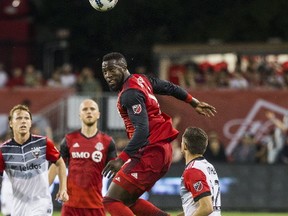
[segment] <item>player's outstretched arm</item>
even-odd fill
[[[156,94],[163,95],[169,95],[186,102],[190,104],[195,109],[197,113],[208,117],[214,116],[216,113],[216,108],[212,106],[205,102],[200,101],[193,97],[184,89],[183,88],[168,81],[159,79],[160,78],[153,77],[149,77],[149,79],[152,85],[154,93]]]
[[[198,114],[208,117],[212,117],[213,116],[217,113],[216,108],[205,102],[200,101],[195,98],[193,98],[191,102],[190,103],[190,104],[195,110]]]

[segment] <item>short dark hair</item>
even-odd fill
[[[103,56],[102,62],[103,61],[107,61],[112,60],[121,61],[121,63],[127,66],[127,62],[124,56],[125,55],[120,54],[122,53],[116,52],[113,52],[109,53]]]
[[[187,127],[182,137],[184,142],[187,147],[188,151],[192,154],[204,154],[204,153],[206,150],[208,143],[208,137],[206,133],[203,129],[195,127]]]

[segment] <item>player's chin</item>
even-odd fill
[[[88,126],[93,126],[95,122],[96,121],[87,121],[84,123]]]
[[[110,90],[116,92],[120,90],[120,86],[118,85],[112,84],[114,85],[110,84],[112,85],[109,85]]]

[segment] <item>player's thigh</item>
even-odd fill
[[[172,148],[169,143],[166,145],[160,145],[150,146],[146,148],[140,158],[132,158],[131,161],[123,166],[122,173],[128,181],[132,183],[144,191],[149,190],[155,183],[158,180],[164,175],[165,175],[169,168],[171,164],[172,158]]]

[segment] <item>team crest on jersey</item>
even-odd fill
[[[35,158],[39,158],[41,150],[40,151],[40,147],[33,147],[35,148],[31,148],[32,154]]]
[[[131,173],[131,177],[132,176],[136,179],[138,179],[138,173]]]
[[[203,189],[203,185],[201,181],[199,181],[194,184],[193,185],[194,189],[198,192],[202,190]]]
[[[104,149],[104,147],[103,143],[99,142],[97,144],[96,142],[95,149],[99,151],[100,151]]]
[[[134,105],[133,104],[132,109],[135,115],[136,114],[140,114],[142,110],[142,108],[141,104],[136,104],[138,105]]]

